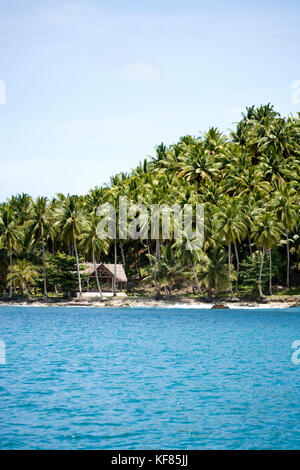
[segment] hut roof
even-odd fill
[[[89,262],[86,262],[82,264],[84,264],[85,268],[81,270],[81,274],[86,275],[90,275],[94,273],[94,264]],[[101,264],[96,264],[97,269],[100,265]]]
[[[100,263],[101,264],[96,264],[96,267],[98,271],[100,267],[104,271],[107,276],[113,278],[114,276],[114,272],[115,266],[114,264]],[[127,282],[127,277],[122,264],[117,264],[116,267],[116,280],[120,282]],[[92,263],[84,263],[86,267],[80,272],[83,274],[89,275],[93,275],[95,270],[94,269],[94,264]]]
[[[127,277],[122,264],[117,264],[116,267],[116,277],[117,281],[122,282],[127,282]],[[115,264],[105,264],[103,262],[101,266],[108,272],[108,273],[112,275],[112,278],[114,275]]]

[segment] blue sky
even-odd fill
[[[300,49],[300,1],[284,1],[230,0],[214,1],[184,0],[107,1],[95,0],[0,0],[0,79],[6,84],[6,105],[0,104],[0,201],[13,194],[23,192],[53,196],[56,192],[85,193],[90,188],[108,181],[111,175],[120,171],[128,171],[147,155],[153,154],[155,145],[163,141],[168,145],[187,133],[195,135],[213,125],[227,132],[239,118],[241,110],[246,106],[270,102],[283,114],[297,113],[300,109],[291,99],[293,82],[300,79],[299,53]]]

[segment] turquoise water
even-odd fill
[[[140,309],[49,308],[0,307],[0,339],[6,342],[6,365],[0,365],[0,449],[7,449],[176,449],[296,449],[300,447],[300,365],[294,365],[291,360],[293,340],[300,340],[300,309],[244,310]]]

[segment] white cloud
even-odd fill
[[[159,73],[157,69],[153,65],[140,61],[138,62],[129,63],[124,66],[122,71],[124,76],[138,80],[150,82],[155,82],[159,81]]]

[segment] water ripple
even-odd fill
[[[189,449],[298,449],[300,444],[299,367],[291,363],[291,343],[300,337],[300,309],[240,310],[221,311],[177,309],[168,310],[152,309],[36,308],[0,307],[0,338],[6,342],[7,364],[0,367],[0,449],[137,449],[142,448]]]

